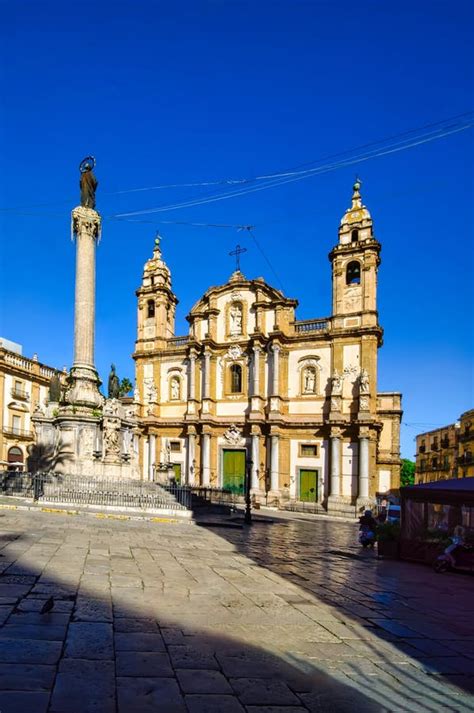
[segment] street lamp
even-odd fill
[[[245,523],[249,525],[252,523],[251,506],[251,473],[253,462],[249,457],[246,461],[245,488],[245,512],[244,519]]]

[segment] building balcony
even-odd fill
[[[457,460],[458,464],[463,465],[471,464],[474,463],[474,458],[472,453],[468,452],[458,455]]]
[[[439,449],[438,443],[433,443],[431,446],[431,450],[434,451],[438,451]]]
[[[445,449],[450,447],[450,444],[448,439],[446,439],[441,441],[441,448]]]
[[[329,329],[330,324],[328,319],[316,319],[314,320],[309,320],[299,321],[295,322],[295,331],[298,333],[305,333],[325,331]]]
[[[419,448],[419,453],[425,453],[426,451],[426,447],[425,445],[421,445]]]
[[[29,401],[30,396],[26,389],[21,388],[17,387],[13,387],[11,390],[11,396],[15,399],[27,401]]]
[[[459,435],[459,441],[462,442],[466,442],[472,440],[474,441],[474,431],[471,431],[467,432],[462,433],[464,434]]]
[[[33,437],[32,431],[29,429],[24,429],[12,426],[4,426],[3,431],[6,435],[17,437],[15,438],[30,439]]]

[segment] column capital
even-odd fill
[[[195,425],[191,425],[191,424],[187,426],[187,435],[191,436],[195,436],[197,435],[197,431]]]
[[[93,209],[81,206],[78,206],[72,210],[71,217],[71,238],[74,239],[74,237],[80,234],[85,234],[99,241],[101,236],[101,217],[99,213]]]
[[[361,438],[370,438],[371,433],[369,427],[367,426],[360,426],[359,428],[359,432],[358,437]]]
[[[270,436],[273,437],[280,437],[280,429],[276,426],[271,426],[270,429]]]
[[[342,428],[338,426],[331,426],[330,431],[330,438],[341,438],[342,436]]]
[[[202,434],[203,436],[208,435],[209,437],[212,433],[212,428],[210,425],[204,424],[202,427]]]
[[[251,435],[259,437],[261,434],[261,430],[260,426],[254,424],[254,425],[251,426]]]

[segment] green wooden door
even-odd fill
[[[313,470],[301,469],[299,474],[300,482],[300,501],[309,502],[317,502],[317,490],[318,470]]]
[[[181,480],[181,464],[179,463],[174,463],[173,466],[174,475],[176,483],[180,484]]]
[[[246,451],[244,450],[223,450],[223,488],[237,494],[244,494]]]

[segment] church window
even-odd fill
[[[358,241],[358,231],[357,229],[353,229],[351,233],[351,242],[354,243]]]
[[[300,444],[300,456],[303,457],[317,457],[318,453],[318,446],[315,444]]]
[[[361,279],[360,264],[358,261],[352,261],[347,265],[346,274],[346,285],[360,284]]]
[[[154,300],[148,300],[147,305],[147,317],[152,319],[155,315],[155,304]]]
[[[234,364],[230,366],[231,385],[230,383],[231,389],[231,393],[242,393],[242,368],[239,364]]]

